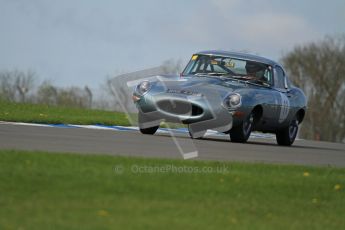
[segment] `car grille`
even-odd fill
[[[158,108],[164,112],[176,115],[186,115],[197,116],[202,114],[203,113],[203,109],[200,107],[196,105],[189,102],[182,101],[164,100],[163,101],[159,101],[157,104]]]

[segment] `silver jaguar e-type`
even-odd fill
[[[258,131],[276,134],[277,144],[290,146],[297,136],[298,126],[303,120],[306,110],[306,98],[302,91],[291,84],[282,66],[276,62],[262,57],[241,53],[218,51],[204,51],[192,55],[191,59],[178,79],[157,76],[155,80],[143,81],[135,87],[133,99],[139,110],[138,118],[140,131],[144,134],[154,134],[163,120],[170,122],[188,124],[189,132],[192,138],[201,138],[207,130],[211,129],[230,134],[231,142],[246,142],[252,131]]]

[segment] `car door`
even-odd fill
[[[286,75],[283,69],[279,66],[275,66],[274,69],[274,87],[277,93],[275,95],[275,103],[276,101],[275,110],[275,119],[277,126],[283,126],[287,124],[289,122],[291,109],[291,101],[290,99],[292,95],[291,95],[287,80]]]

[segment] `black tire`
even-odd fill
[[[144,128],[140,128],[140,132],[143,134],[151,135],[156,134],[154,133],[158,130],[159,126],[154,126],[156,127]]]
[[[147,123],[147,119],[145,119],[145,115],[139,112],[138,117],[139,129],[142,134],[153,135],[158,130],[159,126],[160,125],[144,128],[141,127],[145,126],[141,124],[145,124],[146,121]]]
[[[286,127],[280,130],[276,133],[276,138],[278,145],[287,146],[291,146],[293,143],[297,135],[298,131],[298,122],[297,117],[290,122],[289,126]]]
[[[247,142],[247,141],[249,138],[254,125],[254,115],[252,112],[240,125],[233,127],[230,131],[230,137],[232,142],[243,143]]]

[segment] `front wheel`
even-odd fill
[[[138,117],[139,129],[142,134],[146,134],[151,135],[155,134],[159,127],[159,122],[153,122],[146,118],[145,115],[139,112]]]
[[[143,134],[153,135],[157,130],[159,127],[160,126],[154,126],[156,127],[144,128],[140,128],[140,132]]]
[[[237,126],[232,128],[230,131],[230,137],[232,142],[244,143],[248,140],[250,135],[253,128],[254,120],[254,115],[252,112],[241,124]]]
[[[296,118],[290,122],[289,126],[280,130],[276,133],[276,138],[278,145],[287,146],[291,146],[293,143],[297,135],[298,129],[298,121]]]

